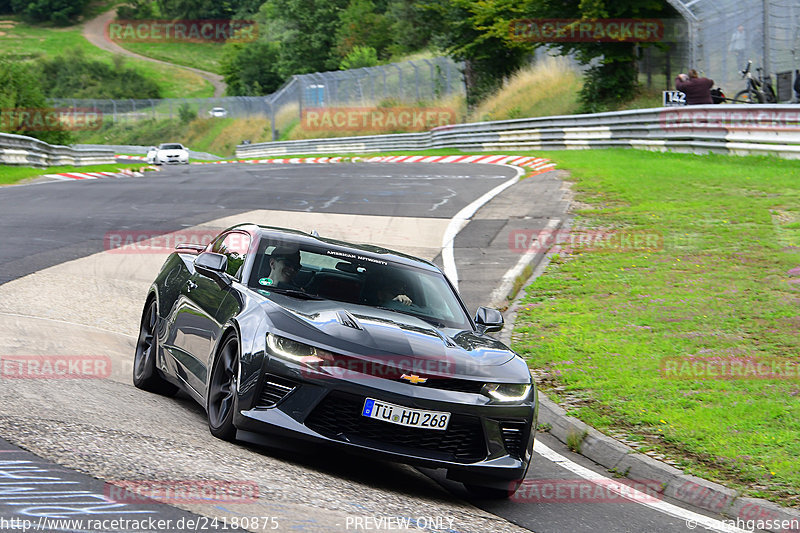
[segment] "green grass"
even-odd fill
[[[51,57],[62,55],[67,49],[76,48],[82,49],[87,57],[111,63],[115,54],[96,48],[83,37],[80,25],[64,28],[53,28],[29,25],[15,20],[13,28],[0,28],[5,34],[0,36],[0,50],[15,57],[33,59],[44,56]],[[125,58],[125,64],[158,83],[163,98],[201,98],[213,96],[213,86],[194,73],[179,70],[169,67],[131,58]],[[3,17],[3,20],[14,20],[14,17]]]
[[[121,169],[142,167],[145,163],[141,162],[132,164],[113,164],[86,166],[79,167],[71,166],[57,166],[45,168],[10,166],[0,164],[0,185],[9,185],[17,183],[28,178],[32,178],[46,174],[53,174],[69,172],[100,172],[104,171],[113,172]]]
[[[556,397],[579,401],[570,413],[601,430],[621,433],[676,460],[687,471],[738,486],[750,494],[800,504],[800,470],[796,469],[800,448],[800,380],[712,379],[675,380],[664,377],[659,370],[664,357],[748,357],[787,359],[800,363],[800,282],[800,274],[788,272],[800,265],[800,162],[761,157],[705,156],[625,150],[538,152],[571,172],[578,202],[575,225],[598,231],[632,231],[664,237],[654,249],[565,249],[555,257],[544,274],[528,287],[515,330],[514,347],[540,375],[542,388]]]
[[[181,42],[171,43],[164,43],[116,42],[122,47],[135,53],[145,56],[175,64],[187,66],[214,73],[220,73],[220,62],[223,52],[223,43],[185,43]]]

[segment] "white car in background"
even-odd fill
[[[215,107],[210,110],[209,111],[209,115],[212,117],[226,117],[228,113],[226,109],[222,107]]]
[[[189,151],[181,143],[162,143],[157,148],[152,162],[156,165],[169,164],[189,164]],[[148,159],[150,155],[148,152]]]

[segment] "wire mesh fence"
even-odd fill
[[[689,68],[695,68],[707,77],[711,78],[728,92],[733,93],[745,87],[741,72],[746,66],[748,60],[753,62],[753,69],[762,68],[764,73],[779,79],[778,93],[786,97],[778,101],[791,99],[791,82],[793,71],[800,67],[800,3],[796,0],[669,0],[687,22],[687,39],[688,53],[685,60],[680,63],[678,72],[684,72]]]
[[[281,129],[288,127],[300,120],[303,109],[342,106],[375,107],[391,105],[425,105],[442,98],[466,93],[460,64],[445,56],[350,70],[293,75],[277,92],[264,96],[243,96],[197,99],[131,99],[121,100],[99,99],[52,99],[50,104],[61,109],[90,110],[102,114],[104,122],[129,123],[136,121],[201,117],[212,118],[242,118],[262,116],[270,119],[274,138],[278,138]]]

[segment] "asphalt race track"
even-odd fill
[[[361,163],[306,165],[211,165],[171,168],[140,178],[41,183],[0,188],[0,355],[93,356],[110,364],[102,379],[69,380],[13,379],[0,374],[0,531],[4,520],[107,517],[156,517],[172,520],[172,528],[133,529],[129,531],[188,530],[173,526],[177,521],[217,516],[216,530],[232,531],[231,523],[252,531],[421,531],[653,532],[738,531],[719,522],[690,529],[682,512],[657,510],[645,501],[563,498],[544,503],[520,498],[499,502],[467,500],[461,485],[445,481],[440,473],[283,443],[267,448],[223,442],[210,436],[202,409],[187,397],[165,398],[134,389],[130,377],[134,343],[145,292],[167,253],[144,248],[125,253],[105,250],[113,237],[182,231],[209,235],[233,223],[250,222],[317,231],[322,236],[383,245],[442,262],[442,242],[453,217],[468,204],[516,175],[514,168],[491,165]],[[462,227],[453,244],[461,292],[470,308],[496,300],[496,287],[521,256],[509,246],[509,231],[558,227],[565,217],[565,190],[555,171],[514,184],[483,207]],[[171,506],[148,501],[90,510],[108,495],[107,481],[146,480],[204,483],[219,479],[256,489],[252,499],[231,502],[180,501]],[[527,479],[567,484],[581,479],[578,466],[603,474],[603,469],[574,454],[545,433],[536,437],[557,455],[538,448]],[[118,531],[126,529],[58,526],[51,521],[46,531]]]

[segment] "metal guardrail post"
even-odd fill
[[[419,84],[420,84],[419,79],[419,73],[418,68],[413,61],[407,61],[412,67],[414,71],[414,75],[415,81],[414,85],[415,91],[415,101],[418,102],[420,101]]]

